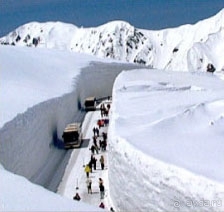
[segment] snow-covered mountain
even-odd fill
[[[79,28],[73,25],[59,22],[54,22],[40,23],[34,22],[26,24],[16,29],[4,37],[0,38],[0,43],[19,46],[42,47],[49,48],[64,49],[91,54],[103,58],[113,58],[119,60],[142,64],[155,68],[170,70],[176,70],[189,71],[194,70],[205,71],[208,63],[212,63],[216,68],[217,71],[222,70],[224,66],[224,62],[221,58],[221,54],[224,50],[224,8],[216,15],[208,19],[199,22],[194,25],[185,25],[175,28],[166,29],[157,31],[138,29],[126,22],[122,21],[115,21],[93,28]]]
[[[114,203],[115,211],[184,211],[223,211],[224,188],[223,183],[224,175],[222,167],[224,101],[223,96],[223,82],[216,76],[209,73],[191,73],[167,72],[147,69],[133,64],[116,62],[110,59],[100,59],[105,57],[130,62],[140,63],[151,67],[169,70],[194,71],[205,71],[208,62],[212,62],[218,71],[223,68],[222,53],[224,49],[223,42],[224,10],[215,16],[194,25],[187,25],[176,28],[157,31],[137,29],[125,22],[116,21],[94,28],[83,29],[73,25],[58,22],[38,23],[30,23],[18,28],[7,36],[0,39],[1,44],[11,44],[19,47],[0,46],[1,81],[0,157],[0,176],[1,180],[0,211],[48,211],[90,211],[99,210],[97,201],[96,207],[72,201],[72,194],[66,199],[59,196],[43,188],[56,191],[70,156],[71,152],[57,148],[62,140],[61,136],[66,124],[79,119],[85,97],[95,95],[99,98],[113,94],[113,102],[108,136],[109,152],[108,168],[110,189],[108,194]],[[69,188],[75,193],[75,177]],[[102,58],[98,58],[74,52],[83,52],[95,55]],[[76,165],[82,167],[83,161]],[[37,47],[39,48],[27,48],[23,46]],[[28,181],[41,185],[37,186]]]

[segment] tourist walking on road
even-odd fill
[[[91,170],[88,164],[85,166],[84,172],[85,170],[87,178],[89,178],[89,174]]]
[[[100,198],[103,199],[104,197],[104,192],[105,188],[104,187],[102,178],[99,178],[99,184],[100,194]]]
[[[92,154],[95,154],[95,146],[93,144],[90,149]]]
[[[96,126],[95,130],[96,132],[96,136],[99,137],[99,130]]]
[[[99,188],[100,190],[100,198],[103,199],[104,199],[104,193],[105,189],[103,184],[100,184]]]
[[[92,184],[92,180],[89,178],[87,178],[86,182],[87,186],[88,194],[91,193],[92,195],[92,187],[91,189]]]
[[[103,182],[102,178],[99,178],[99,186],[102,185],[103,185]]]
[[[94,126],[93,131],[94,137],[96,133],[96,128]]]
[[[101,169],[104,170],[104,158],[102,154],[100,158]]]
[[[97,160],[94,156],[92,159],[92,160],[94,168],[95,171],[96,169],[96,164]]]

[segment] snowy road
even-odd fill
[[[82,127],[84,141],[81,148],[73,150],[68,164],[66,168],[64,176],[58,188],[58,193],[71,199],[72,199],[74,195],[78,192],[81,198],[81,201],[88,203],[92,205],[99,206],[101,200],[105,205],[108,210],[112,205],[109,195],[108,174],[108,168],[107,164],[108,159],[107,154],[108,150],[103,152],[99,151],[99,154],[94,155],[97,160],[96,170],[93,169],[92,173],[90,173],[90,178],[92,181],[92,194],[88,194],[87,190],[86,179],[87,181],[86,174],[84,171],[84,166],[90,161],[91,153],[90,149],[92,142],[93,133],[92,129],[97,126],[97,120],[101,118],[100,111],[98,110],[94,112],[88,112],[85,117]],[[105,189],[105,196],[103,200],[100,199],[99,183],[98,185],[99,178],[103,178]],[[99,161],[102,154],[105,160],[105,169],[101,170],[100,162]],[[102,140],[102,133],[107,131],[107,127],[102,127],[100,130],[100,135],[97,139],[97,144],[100,139]]]

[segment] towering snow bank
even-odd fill
[[[60,51],[43,49],[11,48],[2,46],[0,51],[1,63],[1,71],[2,79],[0,96],[2,100],[1,106],[1,126],[3,126],[0,130],[0,161],[6,169],[13,172],[24,176],[33,182],[40,184],[52,190],[56,190],[58,181],[63,174],[63,166],[61,172],[56,172],[63,163],[64,158],[69,156],[70,152],[57,149],[53,144],[58,141],[66,124],[74,119],[78,109],[78,103],[79,96],[74,91],[73,83],[77,81],[79,77],[81,67],[88,65],[90,58],[79,55],[79,64],[75,59],[75,54]],[[57,181],[54,180],[56,175]]]
[[[67,93],[71,93],[73,91],[75,83],[80,74],[80,69],[85,66],[87,66],[93,57],[88,57],[80,54],[70,53],[66,51],[62,51],[43,49],[32,49],[20,47],[15,48],[0,46],[1,72],[2,80],[0,97],[2,101],[0,107],[0,127],[13,118],[19,113],[23,113],[28,109],[39,103],[50,99],[59,97]]]
[[[18,28],[4,37],[0,39],[0,44],[24,46],[41,47],[63,49],[91,54],[103,58],[111,58],[134,63],[142,64],[159,69],[191,71],[194,70],[205,71],[208,63],[212,63],[219,72],[224,66],[223,60],[221,59],[223,47],[223,33],[220,34],[224,26],[224,9],[216,15],[208,19],[199,22],[194,25],[184,25],[179,27],[155,31],[138,29],[126,22],[122,21],[113,21],[98,27],[86,28],[78,28],[74,25],[57,22],[38,23],[36,22],[29,23]],[[207,43],[210,42],[209,49],[210,54],[207,51]],[[213,37],[217,34],[216,39]]]
[[[116,79],[113,90],[113,101],[109,134],[110,153],[109,158],[110,165],[109,176],[112,199],[119,210],[129,211],[133,210],[144,211],[215,211],[223,210],[224,187],[223,156],[224,145],[223,141],[224,109],[224,86],[223,81],[210,74],[178,73],[162,72],[158,70],[137,70],[129,72],[124,72]],[[115,174],[120,178],[114,178]]]
[[[108,60],[103,63],[99,63],[100,60],[90,56],[64,51],[41,49],[33,49],[18,47],[5,47],[1,46],[0,50],[1,66],[1,89],[0,96],[1,100],[0,121],[2,128],[0,128],[0,161],[6,169],[17,174],[22,175],[33,182],[37,183],[46,187],[51,190],[55,191],[60,180],[71,152],[56,148],[61,145],[62,140],[61,136],[66,124],[76,121],[81,121],[85,114],[80,110],[86,97],[92,95],[99,97],[109,96],[112,92],[112,87],[115,77],[123,70],[136,68],[136,66],[125,64],[120,64],[112,63]]]

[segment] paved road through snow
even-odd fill
[[[86,180],[87,180],[86,175],[84,171],[84,166],[90,161],[91,153],[90,148],[93,142],[92,140],[93,134],[93,127],[97,127],[97,120],[102,118],[99,110],[92,112],[88,112],[85,117],[82,127],[84,141],[81,148],[77,149],[74,149],[72,153],[68,164],[66,168],[64,176],[58,188],[58,193],[71,199],[72,199],[74,195],[78,192],[81,198],[81,201],[86,202],[92,205],[99,206],[101,200],[105,205],[108,210],[112,205],[109,195],[108,173],[107,158],[107,151],[99,151],[99,154],[93,155],[97,158],[97,163],[96,170],[93,169],[92,173],[90,173],[90,178],[92,181],[92,194],[88,194]],[[103,200],[100,199],[99,183],[98,185],[99,178],[103,178],[105,189],[105,196]],[[102,141],[102,133],[107,131],[107,126],[105,126],[100,129],[100,135],[97,139],[97,144],[101,138]],[[103,155],[105,162],[105,166],[104,170],[101,170],[100,162],[100,156]],[[109,102],[103,102],[107,104]]]

